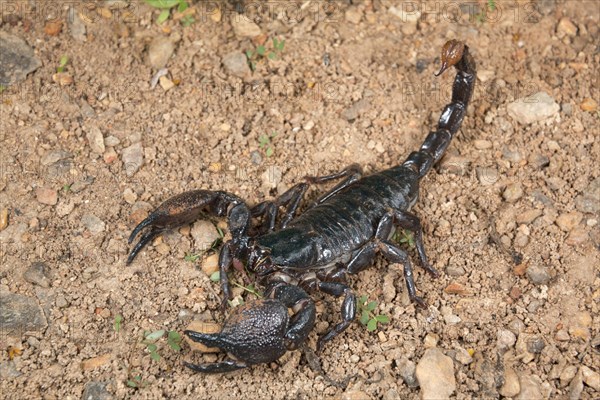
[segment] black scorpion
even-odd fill
[[[218,257],[224,308],[231,294],[227,275],[231,266],[255,273],[261,283],[267,286],[265,299],[247,303],[234,309],[219,334],[207,334],[191,331],[185,332],[192,340],[220,348],[235,357],[218,363],[196,365],[185,363],[189,367],[198,372],[228,372],[255,364],[274,361],[286,352],[303,344],[315,324],[315,305],[307,293],[317,291],[343,298],[341,309],[342,321],[318,339],[318,349],[346,329],[356,316],[356,296],[346,282],[346,275],[357,273],[371,265],[378,251],[390,262],[403,264],[409,298],[424,307],[424,300],[417,295],[409,255],[390,240],[396,226],[412,232],[422,267],[434,277],[439,274],[428,262],[423,244],[421,223],[418,217],[409,211],[417,200],[420,180],[442,156],[461,125],[474,89],[476,74],[475,63],[465,43],[452,40],[443,45],[439,75],[453,65],[457,71],[453,85],[451,102],[444,108],[435,131],[429,133],[419,150],[411,153],[401,165],[364,177],[359,165],[353,165],[336,174],[319,177],[308,177],[273,201],[265,201],[251,208],[239,197],[224,191],[194,190],[177,195],[164,202],[132,231],[129,243],[145,228],[149,227],[132,250],[127,261],[128,265],[146,244],[163,231],[194,222],[203,211],[215,216],[227,216],[231,239],[224,244]],[[299,205],[310,184],[317,184],[344,178],[301,215],[295,216]],[[253,225],[253,218],[262,221]],[[286,210],[279,215],[281,207]],[[289,317],[288,309],[294,313]]]

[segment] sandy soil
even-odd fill
[[[415,23],[388,10],[408,6],[408,2],[375,0],[362,2],[310,2],[290,20],[269,11],[253,13],[270,50],[272,37],[285,39],[285,48],[274,61],[260,56],[254,70],[239,78],[222,64],[226,54],[254,49],[257,42],[233,32],[231,4],[226,2],[219,17],[206,4],[193,6],[195,22],[185,28],[178,16],[159,26],[154,22],[159,13],[143,3],[93,2],[72,3],[86,25],[86,41],[76,40],[70,33],[67,8],[40,3],[35,13],[26,4],[4,19],[0,29],[26,39],[43,65],[22,82],[3,91],[1,109],[2,168],[0,202],[8,214],[8,224],[1,233],[0,294],[20,294],[39,302],[42,324],[34,329],[2,329],[0,363],[2,398],[81,399],[84,392],[93,398],[329,398],[419,398],[422,389],[411,383],[415,368],[428,348],[436,347],[453,360],[454,399],[504,396],[598,399],[600,383],[592,381],[600,369],[599,168],[599,111],[587,98],[598,101],[599,5],[594,2],[556,1],[502,3],[485,18],[473,2],[460,8],[454,3],[412,3],[434,10]],[[449,98],[453,73],[435,79],[440,47],[449,37],[464,40],[471,46],[479,71],[477,91],[462,128],[439,167],[423,180],[420,199],[413,210],[422,218],[429,257],[442,274],[435,280],[416,267],[416,283],[430,307],[420,311],[408,302],[400,267],[381,261],[350,281],[358,294],[367,294],[392,321],[372,333],[356,322],[321,353],[322,368],[333,380],[357,373],[346,389],[335,387],[308,366],[301,352],[289,352],[279,362],[220,376],[198,376],[182,366],[181,360],[214,361],[217,356],[193,354],[185,343],[180,353],[171,350],[164,338],[158,341],[160,361],[153,361],[141,340],[144,331],[183,330],[191,320],[224,320],[218,309],[220,289],[196,263],[184,258],[201,250],[185,228],[160,237],[126,268],[127,235],[145,213],[174,194],[195,188],[233,191],[253,204],[282,192],[307,175],[331,173],[357,161],[369,172],[395,165],[420,144]],[[521,125],[506,111],[509,104],[543,90],[561,107],[549,119]],[[156,69],[147,58],[151,41],[163,35],[175,43],[166,76],[175,87],[149,86]],[[309,346],[338,318],[339,300],[317,296],[319,315]],[[69,57],[65,71],[74,82],[52,80],[61,58]],[[66,22],[59,33],[47,28],[48,17]],[[269,157],[258,138],[274,133]],[[307,197],[314,198],[326,188],[315,187]],[[114,325],[117,314],[123,317],[117,333]],[[105,143],[94,142],[99,130]],[[516,392],[503,383],[518,384]]]

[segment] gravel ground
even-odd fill
[[[600,2],[584,1],[496,2],[494,11],[485,3],[370,1],[247,2],[237,15],[231,2],[197,3],[158,26],[159,12],[143,2],[113,1],[89,2],[3,2],[1,31],[25,41],[6,48],[24,52],[22,73],[2,80],[0,216],[0,394],[6,399],[210,398],[387,399],[440,398],[592,399],[600,397],[600,229],[600,157],[598,87]],[[216,361],[219,355],[193,353],[185,342],[180,353],[170,348],[165,336],[157,341],[158,362],[142,342],[144,331],[170,330],[182,332],[192,320],[223,321],[219,306],[220,287],[208,278],[215,257],[192,261],[216,236],[211,224],[200,223],[161,235],[126,268],[129,232],[152,209],[171,196],[195,188],[227,190],[253,204],[281,193],[307,175],[327,175],[357,161],[370,173],[397,164],[419,146],[450,97],[453,72],[435,79],[441,45],[452,37],[468,42],[478,65],[477,89],[464,124],[439,166],[422,180],[420,198],[413,210],[422,220],[429,257],[442,276],[435,280],[416,267],[416,282],[429,307],[421,311],[408,301],[400,266],[378,259],[375,265],[351,279],[351,287],[379,303],[375,313],[389,316],[390,322],[371,332],[357,322],[325,348],[319,358],[326,378],[310,367],[301,351],[289,352],[277,362],[219,376],[198,376],[182,366],[181,361]],[[317,337],[338,321],[339,300],[317,295],[318,323],[307,344],[314,349]],[[330,383],[355,374],[344,389]],[[314,199],[327,188],[315,186],[306,197]],[[286,40],[282,50],[273,49],[272,38]],[[256,53],[264,42],[265,56]]]

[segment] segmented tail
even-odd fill
[[[465,116],[467,107],[473,93],[476,79],[476,67],[474,59],[470,54],[466,44],[455,40],[450,40],[442,47],[442,65],[440,71],[435,75],[438,76],[448,68],[453,66],[458,70],[453,84],[452,99],[450,103],[446,105],[439,119],[437,130],[429,133],[419,150],[411,153],[403,165],[412,169],[422,178],[443,155],[454,135],[459,129]]]

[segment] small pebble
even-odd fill
[[[439,338],[437,334],[429,332],[425,337],[424,340],[424,347],[427,348],[435,348],[438,342]]]
[[[581,245],[585,243],[589,240],[589,236],[587,232],[584,227],[576,227],[572,229],[565,241],[565,243],[571,246],[576,246]]]
[[[143,150],[142,145],[139,141],[126,148],[122,150],[122,159],[126,175],[129,177],[133,176],[143,164]]]
[[[55,305],[59,308],[64,308],[68,306],[69,304],[64,295],[60,294],[56,296]]]
[[[170,251],[170,246],[166,243],[162,242],[158,244],[155,246],[157,252],[162,255],[168,255]]]
[[[584,365],[581,369],[583,380],[585,384],[593,388],[595,391],[600,392],[600,375],[599,373]]]
[[[52,80],[56,83],[57,83],[61,86],[66,86],[70,85],[74,82],[73,78],[70,73],[64,72],[59,72],[52,75]]]
[[[163,90],[166,91],[167,91],[175,87],[175,83],[170,79],[166,76],[161,76],[159,79],[159,83]]]
[[[554,116],[559,112],[560,107],[551,96],[544,92],[539,92],[528,97],[519,99],[506,107],[509,115],[518,122],[522,124],[531,124],[531,123],[544,120]]]
[[[50,20],[45,24],[44,29],[44,33],[50,36],[57,36],[62,30],[63,23],[59,20]]]
[[[492,142],[488,140],[474,140],[474,142],[473,143],[475,148],[479,150],[484,150],[492,148]]]
[[[583,383],[582,374],[581,370],[579,370],[571,381],[569,385],[569,400],[579,400],[583,391]]]
[[[355,364],[359,362],[360,361],[360,357],[358,355],[354,354],[353,353],[350,357],[350,361]]]
[[[102,366],[106,364],[110,361],[112,357],[111,353],[108,353],[103,355],[87,359],[81,362],[81,368],[85,371],[89,371],[97,368]]]
[[[123,197],[128,204],[133,204],[136,202],[137,198],[137,194],[130,188],[126,188],[123,193]]]
[[[571,381],[575,376],[578,370],[577,366],[573,365],[569,365],[564,368],[559,377],[560,381],[560,386],[563,387],[569,384]]]
[[[563,17],[559,22],[556,29],[560,39],[566,35],[573,37],[577,35],[578,30],[575,24],[573,24],[569,18],[565,17]]]
[[[456,350],[454,359],[463,365],[468,365],[472,363],[473,359],[471,355],[467,350],[461,347],[458,347],[454,350]]]
[[[482,168],[477,168],[476,173],[477,171],[477,177],[479,181],[482,185],[491,185],[497,182],[500,176],[497,169],[489,167],[480,167]]]
[[[523,159],[523,155],[522,154],[518,149],[514,149],[510,147],[505,146],[502,150],[502,155],[504,159],[513,163],[517,163],[521,161]]]
[[[567,331],[568,330],[562,329],[560,330],[558,330],[555,335],[555,339],[558,341],[569,341],[570,339],[570,337]]]
[[[581,222],[583,216],[580,212],[576,211],[571,211],[573,212],[564,213],[559,216],[558,217],[555,222],[563,231],[568,232],[570,231]]]
[[[260,165],[262,162],[262,157],[259,151],[255,150],[250,153],[250,157],[253,164],[258,165]]]
[[[520,391],[520,385],[518,376],[514,369],[510,368],[506,368],[504,372],[504,383],[500,389],[499,394],[505,397],[510,398],[516,396]]]
[[[523,189],[520,183],[512,183],[514,184],[509,184],[505,189],[503,193],[503,198],[508,202],[513,203],[519,200],[523,195]]]
[[[362,10],[360,8],[356,7],[350,7],[346,10],[345,15],[345,20],[354,24],[359,24],[362,18],[363,14]]]
[[[535,336],[530,338],[527,340],[527,350],[531,353],[536,354],[540,354],[545,347],[545,343],[543,339],[539,336]]]
[[[36,189],[36,197],[38,202],[42,204],[51,205],[56,205],[58,201],[58,193],[56,190],[49,188],[41,187]]]
[[[231,23],[236,36],[243,38],[245,37],[252,38],[259,36],[262,33],[260,27],[250,19],[236,14],[232,14]]]
[[[590,98],[585,98],[580,105],[580,108],[584,111],[593,112],[597,110],[598,106],[597,102],[594,99]]]
[[[46,264],[42,262],[33,262],[27,270],[23,274],[24,280],[28,282],[39,286],[47,289],[50,285],[48,268]]]
[[[199,220],[194,222],[191,229],[191,235],[194,241],[194,246],[197,251],[201,251],[203,252],[209,250],[211,247],[219,237],[219,233],[213,224],[208,220]]]
[[[92,214],[84,214],[81,219],[81,222],[84,227],[93,234],[97,234],[105,230],[105,223],[99,218]]]
[[[218,258],[218,254],[212,254],[204,259],[202,262],[201,268],[204,273],[209,277],[214,273],[218,271],[219,271]]]
[[[523,212],[516,216],[516,219],[515,219],[518,224],[530,224],[536,220],[543,213],[541,209],[531,209]]]
[[[541,380],[536,376],[528,375],[524,374],[520,376],[520,384],[521,388],[519,394],[514,398],[517,400],[522,400],[543,399],[544,397],[541,391]]]
[[[239,51],[234,51],[224,56],[222,61],[223,65],[228,72],[233,75],[239,77],[244,77],[250,74],[250,69],[248,65],[248,61],[246,55]]]
[[[158,70],[166,66],[167,63],[174,51],[175,47],[173,42],[169,38],[165,36],[161,36],[157,35],[152,41],[149,46],[148,51],[148,62],[150,66]]]
[[[449,276],[453,277],[457,277],[461,276],[465,274],[465,270],[462,266],[458,265],[451,264],[446,267],[446,272]]]
[[[550,160],[547,156],[540,154],[532,154],[529,158],[528,160],[531,165],[535,168],[539,170],[548,167],[550,164]]]
[[[402,358],[396,361],[397,368],[400,375],[404,381],[407,386],[411,388],[414,388],[418,386],[418,384],[415,373],[416,369],[415,363],[411,361],[406,357],[402,357]]]
[[[516,342],[516,337],[514,333],[509,330],[503,329],[499,329],[497,332],[497,346],[500,351],[505,351],[513,347]]]
[[[312,130],[315,125],[314,121],[310,120],[303,125],[303,129],[306,131],[308,131]]]
[[[0,212],[0,231],[4,230],[8,225],[8,208],[3,208]]]
[[[444,354],[439,348],[430,348],[425,351],[416,368],[416,376],[421,388],[421,398],[426,399],[449,399],[451,394],[456,390],[456,382],[453,369],[454,365],[452,359]]]
[[[371,400],[371,398],[369,395],[362,391],[349,389],[350,390],[346,390],[340,397],[340,400]]]
[[[536,264],[533,264],[528,267],[526,272],[529,279],[533,284],[538,285],[543,285],[549,282],[551,278],[551,276],[546,267],[541,266]]]
[[[118,159],[118,155],[114,149],[115,148],[109,147],[105,152],[103,155],[103,159],[106,164],[110,164],[114,162]]]

